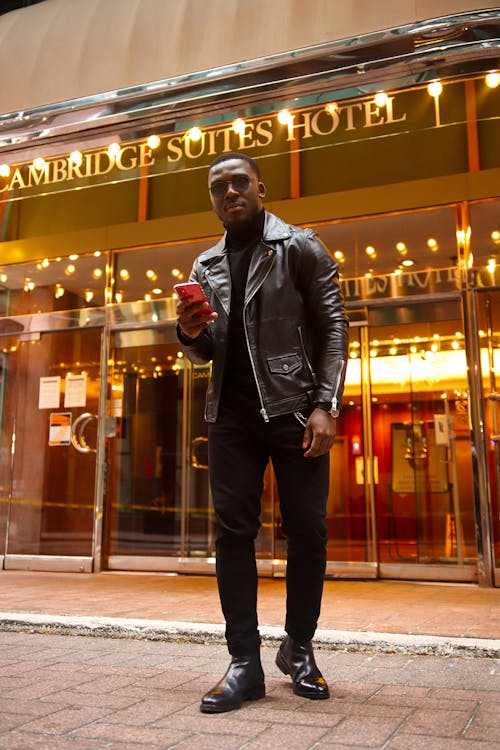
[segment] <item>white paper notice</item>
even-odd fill
[[[38,408],[40,409],[53,408],[59,408],[60,402],[60,392],[61,376],[54,376],[52,377],[40,377],[39,394],[39,399]]]
[[[87,377],[85,374],[77,375],[71,375],[67,374],[65,380],[65,388],[64,407],[82,407],[86,406],[86,391]]]

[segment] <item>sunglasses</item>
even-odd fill
[[[213,197],[217,198],[221,198],[225,196],[231,184],[233,190],[240,193],[246,191],[249,187],[252,178],[246,175],[235,175],[231,180],[225,181],[220,180],[213,183],[208,187]]]

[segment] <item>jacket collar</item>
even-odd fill
[[[289,238],[291,234],[289,225],[275,215],[266,211],[264,227],[262,239],[264,243],[273,242]],[[226,254],[226,232],[221,239],[211,248],[204,253],[200,258],[200,262],[204,264],[209,263],[219,256]]]

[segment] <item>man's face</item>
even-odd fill
[[[250,164],[246,160],[234,158],[224,161],[216,165],[209,170],[208,179],[211,200],[215,213],[228,228],[235,228],[243,226],[253,219],[262,210],[262,200],[265,194],[265,185],[259,181]]]

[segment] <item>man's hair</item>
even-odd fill
[[[236,152],[229,152],[218,155],[212,162],[209,167],[209,171],[216,165],[229,160],[236,159],[244,160],[248,163],[259,180],[260,178],[260,169],[256,161],[250,157],[245,154]]]

